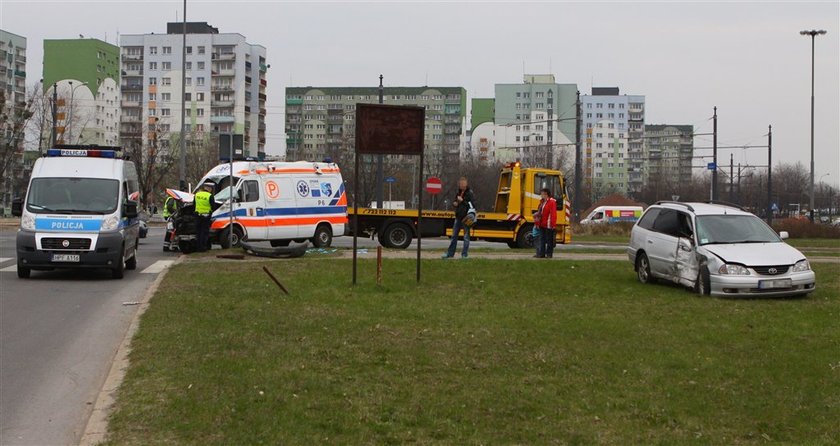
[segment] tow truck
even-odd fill
[[[494,207],[490,212],[479,212],[477,222],[471,231],[471,240],[481,240],[506,243],[511,248],[533,248],[533,213],[539,208],[540,192],[544,187],[550,189],[558,203],[557,214],[556,243],[571,243],[570,205],[563,176],[560,171],[542,168],[523,168],[519,161],[507,164],[501,169]],[[359,235],[376,236],[382,247],[402,249],[407,248],[418,234],[417,228],[418,210],[377,209],[359,207],[358,212]],[[422,214],[422,237],[432,237],[451,236],[454,219],[454,211],[424,210]],[[348,207],[349,222],[348,229],[350,235],[356,230],[354,208]]]

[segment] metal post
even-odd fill
[[[734,154],[730,154],[730,170],[729,197],[729,202],[732,203],[734,202],[734,197],[733,193],[734,193],[733,187],[734,183],[734,174],[733,169],[734,165],[733,162]]]
[[[815,94],[814,95],[815,73],[815,39],[816,33],[811,33],[812,43],[812,48],[811,81],[810,114],[811,121],[810,125],[810,174],[809,188],[810,202],[809,200],[810,217],[811,223],[815,222],[814,201],[814,179],[815,175],[814,146]]]
[[[740,204],[741,202],[741,165],[739,162],[738,167],[738,171],[737,194],[737,203]]]
[[[377,209],[383,209],[383,185],[384,155],[379,155],[377,155],[376,174],[376,195]],[[384,104],[384,95],[383,76],[381,73],[379,77],[380,82],[379,87],[379,104]]]
[[[422,229],[422,214],[423,210],[422,199],[422,195],[418,201],[417,239],[417,250],[416,257],[417,255],[416,268],[416,280],[418,284],[421,279],[421,251]],[[420,160],[420,173],[418,176],[418,182],[417,182],[419,194],[422,194],[423,186],[422,180],[423,178],[423,172],[422,168],[424,161],[424,155],[425,149],[421,151]]]
[[[71,91],[71,95],[69,104],[66,107],[68,111],[67,118],[65,121],[65,133],[67,133],[66,144],[72,144],[72,129],[73,121],[72,123],[73,105],[75,88],[73,88],[73,81],[68,81]]]
[[[356,286],[357,280],[357,238],[359,230],[358,215],[359,167],[360,158],[358,151],[358,146],[355,151],[354,174],[354,186],[353,205],[354,209],[353,218],[353,223],[352,227],[353,231],[352,276],[352,284]]]
[[[56,144],[57,134],[57,83],[54,83],[53,88],[52,114],[52,128],[51,147],[55,147]]]
[[[186,89],[186,43],[187,23],[186,18],[187,4],[187,0],[183,0],[183,7],[182,43],[182,56],[181,99],[181,116],[180,143],[179,166],[179,186],[181,190],[187,189],[186,176],[186,132],[185,111],[186,103],[185,99]]]
[[[581,209],[581,192],[582,176],[581,160],[582,156],[581,152],[582,148],[582,126],[581,111],[580,92],[577,90],[576,97],[576,140],[575,145],[576,151],[575,156],[574,179],[574,202],[572,203],[573,215],[572,221],[576,223],[579,222],[579,216]]]
[[[231,132],[229,142],[229,186],[230,190],[229,205],[229,233],[228,235],[229,247],[233,248],[234,214],[234,205],[235,203],[233,177],[233,144],[234,134]]]
[[[714,109],[713,122],[713,163],[715,164],[715,168],[712,172],[711,185],[711,200],[713,201],[718,199],[717,181],[717,108],[715,105]]]
[[[768,171],[767,194],[768,203],[767,206],[767,219],[768,225],[772,223],[773,212],[772,207],[772,125],[768,125]]]

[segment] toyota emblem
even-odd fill
[[[777,274],[778,270],[775,268],[770,268],[769,267],[768,272],[771,275],[773,275]]]
[[[69,240],[66,240],[66,239],[62,241],[62,246],[65,248],[67,248],[71,245],[70,244]]]

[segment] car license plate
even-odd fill
[[[763,280],[759,281],[759,289],[789,288],[792,287],[792,283],[790,279],[778,279],[774,280]]]
[[[80,262],[80,255],[76,254],[55,254],[51,257],[53,262]]]

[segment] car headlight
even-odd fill
[[[118,227],[120,219],[116,215],[112,215],[104,219],[102,223],[101,229],[107,231],[114,230]]]
[[[24,212],[21,218],[21,229],[33,231],[35,230],[35,219],[32,213]]]
[[[802,260],[794,264],[792,271],[795,272],[801,272],[808,271],[811,269],[808,260]]]
[[[718,273],[725,275],[750,275],[749,270],[745,267],[741,265],[735,264],[724,264],[719,268]]]

